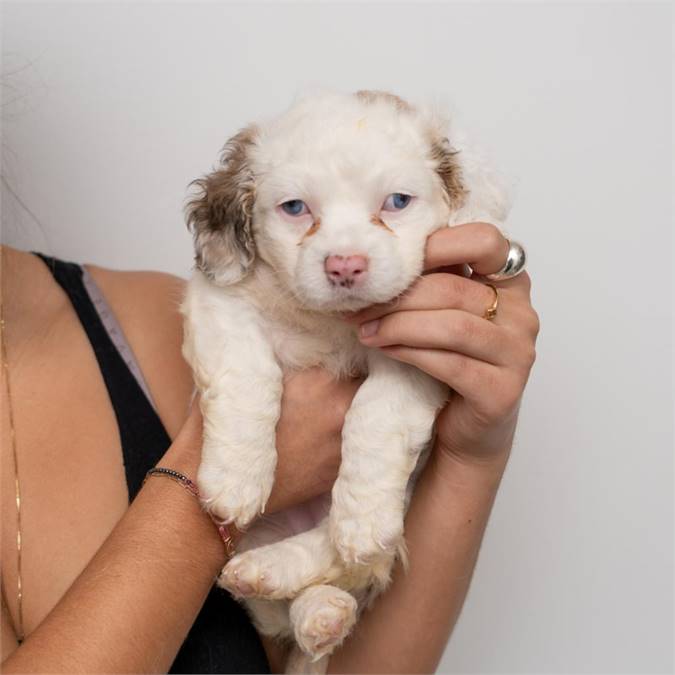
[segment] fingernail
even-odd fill
[[[380,319],[371,321],[365,323],[360,326],[360,336],[364,338],[371,337],[376,334],[379,326]]]

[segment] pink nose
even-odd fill
[[[366,256],[360,255],[341,256],[337,255],[330,255],[325,260],[324,266],[327,277],[331,284],[340,286],[350,288],[363,282],[367,274],[369,260]]]

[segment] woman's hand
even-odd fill
[[[298,503],[330,490],[337,475],[341,454],[341,432],[345,415],[362,380],[336,380],[327,372],[316,368],[285,375],[280,419],[277,425],[276,441],[278,456],[274,486],[266,507],[268,514]],[[199,407],[195,402],[177,437],[164,457],[163,464],[184,472],[191,477],[196,476],[201,451],[203,422]]]
[[[538,316],[530,304],[530,280],[526,272],[508,281],[494,283],[498,290],[499,302],[496,317],[490,321],[483,317],[494,300],[494,291],[478,276],[497,272],[506,260],[509,245],[496,227],[485,223],[470,223],[441,230],[428,237],[424,275],[401,297],[390,303],[374,306],[352,315],[349,320],[360,324],[359,333],[363,344],[379,348],[393,358],[413,365],[451,386],[453,394],[437,420],[437,447],[455,457],[483,459],[507,457],[511,445],[520,400],[535,358],[535,343],[539,328]],[[468,279],[460,274],[461,267],[466,264],[471,266],[474,276]]]
[[[327,372],[316,368],[286,375],[281,406],[281,415],[277,428],[277,447],[279,456],[274,487],[268,503],[268,510],[271,512],[305,500],[330,490],[337,475],[341,456],[341,433],[345,415],[362,380],[336,380]]]

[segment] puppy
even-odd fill
[[[196,266],[182,308],[185,319],[184,355],[194,372],[204,418],[204,444],[197,480],[202,496],[214,516],[244,529],[263,512],[273,484],[276,461],[275,436],[285,371],[320,366],[339,377],[367,375],[346,415],[342,437],[342,461],[332,493],[307,505],[256,520],[240,542],[238,554],[224,567],[219,583],[245,601],[260,632],[294,642],[288,667],[293,672],[323,672],[331,652],[347,636],[363,606],[387,585],[397,555],[404,556],[403,523],[415,469],[421,465],[431,440],[435,416],[450,394],[446,387],[422,372],[363,346],[339,314],[397,298],[422,274],[426,237],[441,227],[473,220],[504,221],[508,208],[507,193],[496,174],[432,113],[385,92],[360,91],[352,95],[327,93],[305,97],[274,121],[243,129],[226,144],[217,170],[197,181],[198,193],[188,204],[187,217],[194,236]]]

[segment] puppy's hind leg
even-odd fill
[[[343,571],[343,565],[330,541],[326,518],[317,527],[278,542],[247,550],[231,559],[224,568],[218,580],[218,584],[238,597],[273,599],[291,598],[308,586],[332,581],[340,576]]]
[[[244,601],[252,617],[257,630],[262,634],[276,639],[286,644],[290,639],[292,645],[289,651],[284,669],[286,673],[323,675],[326,671],[329,657],[325,656],[317,660],[304,652],[294,641],[293,630],[289,616],[289,601],[272,601],[249,598]]]

